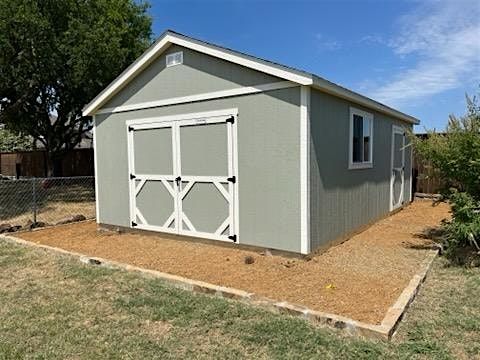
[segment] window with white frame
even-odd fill
[[[168,54],[166,57],[166,66],[168,67],[181,64],[183,63],[183,52],[175,52],[177,53]]]
[[[373,166],[373,115],[371,114],[357,109],[351,108],[350,111],[350,140],[349,169],[368,168]]]

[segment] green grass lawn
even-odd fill
[[[0,242],[0,359],[25,358],[46,359],[143,358],[224,358],[381,359],[480,359],[480,271],[445,267],[443,260],[438,260],[400,329],[392,342],[364,340],[343,335],[328,329],[316,327],[302,320],[274,313],[237,302],[190,293],[170,287],[155,279],[145,278],[138,274],[84,265],[75,259],[56,255],[43,251]]]

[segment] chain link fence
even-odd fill
[[[95,182],[94,177],[63,177],[61,178],[35,178],[8,180],[0,180],[0,232],[53,225],[95,218]]]

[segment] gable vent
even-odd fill
[[[177,53],[168,54],[166,57],[166,67],[168,67],[181,64],[183,63],[183,52],[175,52]]]

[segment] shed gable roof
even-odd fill
[[[83,109],[84,116],[93,115],[110,99],[150,64],[172,44],[178,45],[243,66],[302,85],[310,86],[329,93],[352,101],[411,123],[418,124],[420,120],[347,89],[315,75],[307,72],[259,58],[183,35],[168,29],[133,63],[126,69],[88,104]]]

